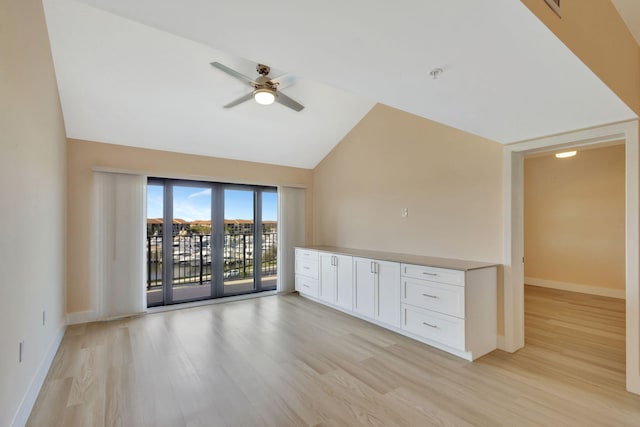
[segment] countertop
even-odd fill
[[[327,246],[299,246],[300,249],[306,249],[345,255],[396,262],[449,269],[454,270],[465,271],[485,268],[498,266],[500,264],[494,263],[444,258],[405,254],[377,251]]]

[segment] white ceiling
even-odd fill
[[[167,0],[44,0],[68,137],[302,167],[313,168],[371,108],[376,101],[504,143],[629,119],[636,116],[518,0],[397,0],[393,2],[371,2],[366,0],[307,2],[292,0],[255,1]],[[256,61],[294,73],[299,80],[284,92],[307,106],[300,114],[279,105],[264,107],[249,102],[225,111],[221,106],[246,92],[248,87],[208,65],[214,59],[251,76]],[[445,71],[436,81],[427,74],[438,66]],[[113,13],[107,13],[84,4],[93,5]]]
[[[612,2],[625,22],[627,26],[637,42],[640,44],[640,0],[612,0]]]

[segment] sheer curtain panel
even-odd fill
[[[277,289],[279,293],[293,292],[295,288],[294,276],[295,258],[294,247],[305,244],[305,189],[288,187],[278,187],[278,226],[280,233],[278,240],[278,254],[279,258],[278,267],[278,282]]]
[[[146,230],[145,217],[146,177],[142,176],[118,173],[94,172],[94,207],[92,228],[93,232],[92,280],[93,306],[97,320],[104,320],[143,313],[146,309],[145,283],[146,279],[144,246]]]

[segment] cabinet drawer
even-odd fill
[[[296,259],[304,259],[308,260],[315,261],[317,262],[319,258],[319,254],[317,251],[300,248],[296,248],[295,251],[295,255]]]
[[[318,280],[307,277],[296,275],[295,280],[295,288],[298,292],[315,297],[319,296],[318,295]]]
[[[433,267],[421,266],[406,264],[402,264],[402,275],[406,277],[416,278],[420,279],[433,281],[442,283],[446,283],[460,286],[464,286],[465,275],[463,271],[445,269]]]
[[[465,287],[457,286],[422,280],[402,278],[402,302],[408,304],[438,312],[444,314],[455,316],[461,318],[465,318]]]
[[[459,350],[465,351],[464,334],[464,320],[450,316],[408,306],[403,304],[403,311],[402,328],[407,331],[422,337],[441,343]]]
[[[296,258],[295,265],[295,274],[300,275],[315,279],[319,279],[319,266],[317,261]]]

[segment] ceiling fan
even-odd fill
[[[256,70],[259,75],[255,80],[248,77],[218,62],[212,62],[210,65],[224,72],[253,87],[253,91],[225,105],[224,108],[230,108],[235,106],[252,98],[258,103],[264,105],[269,105],[275,102],[279,103],[298,112],[304,109],[304,106],[294,100],[278,90],[278,86],[284,81],[285,75],[275,78],[269,78],[270,67],[263,64],[257,64]]]

